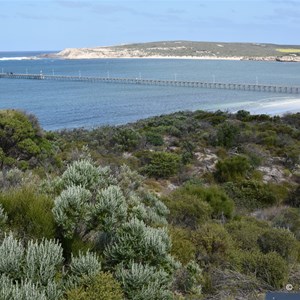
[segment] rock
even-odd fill
[[[257,169],[263,173],[263,181],[266,183],[270,182],[277,183],[283,182],[288,180],[287,179],[286,176],[284,172],[284,169],[280,166],[272,165],[274,166],[261,166]]]

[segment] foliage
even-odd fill
[[[199,227],[192,235],[194,243],[197,249],[196,258],[200,265],[215,264],[220,265],[228,260],[229,254],[233,248],[233,242],[231,237],[228,233],[223,226],[216,223],[206,223]]]
[[[300,205],[300,185],[297,186],[297,187],[290,192],[286,200],[286,203],[292,206],[293,207],[298,207],[299,209]]]
[[[6,299],[41,299],[56,300],[61,298],[65,286],[79,282],[83,276],[87,275],[94,276],[100,271],[100,264],[94,255],[88,253],[84,255],[82,253],[77,257],[73,257],[70,266],[70,270],[67,274],[62,270],[63,262],[63,250],[60,244],[53,240],[47,240],[43,239],[39,242],[30,240],[27,243],[26,247],[10,233],[9,235],[5,235],[0,245],[0,255],[2,258],[0,261],[0,272],[2,276],[0,279],[0,295],[5,295]],[[23,294],[29,297],[24,298]]]
[[[274,227],[280,228],[284,228],[291,231],[294,234],[298,241],[300,240],[300,213],[298,208],[286,208],[286,209],[276,216],[271,220]]]
[[[190,229],[196,229],[198,225],[207,221],[211,218],[213,210],[209,203],[205,202],[200,198],[195,195],[191,195],[185,192],[185,190],[181,188],[182,189],[178,189],[171,194],[164,201],[169,209],[170,213],[168,219],[171,224],[192,228]]]
[[[288,271],[288,266],[285,260],[281,256],[274,252],[270,252],[266,254],[263,254],[259,252],[254,252],[240,251],[235,253],[235,258],[238,262],[237,266],[246,274],[251,274],[255,276],[260,280],[268,284],[273,288],[278,289],[282,287],[287,283]]]
[[[147,270],[147,264],[151,265],[152,276],[160,276],[160,274],[167,274],[170,282],[172,278],[171,275],[177,264],[170,255],[171,247],[171,242],[166,230],[158,227],[167,223],[165,217],[168,211],[165,205],[156,197],[141,189],[138,183],[131,182],[132,178],[140,180],[138,175],[124,166],[114,173],[108,168],[104,176],[93,176],[92,184],[85,184],[88,180],[82,175],[86,169],[98,170],[95,174],[104,168],[97,168],[90,162],[74,162],[63,174],[72,174],[71,178],[75,178],[69,186],[70,177],[62,176],[62,186],[66,187],[55,200],[53,211],[55,219],[61,230],[63,242],[71,241],[72,242],[78,238],[85,239],[94,236],[94,247],[102,254],[104,259],[103,264],[105,269],[113,271],[120,268],[128,273],[131,265],[135,264]],[[142,294],[147,295],[149,287],[147,282],[143,282]],[[90,270],[93,264],[93,260],[85,261],[85,266],[91,265]],[[79,165],[80,168],[73,169],[74,164]],[[71,263],[70,270],[75,269]],[[80,273],[85,272],[80,269]]]
[[[53,206],[52,200],[47,196],[36,193],[35,192],[32,187],[25,187],[23,188],[0,193],[0,203],[7,215],[7,222],[11,229],[16,230],[21,235],[26,235],[33,238],[53,238],[55,234],[55,225],[53,216],[51,210]]]
[[[225,148],[229,148],[235,146],[237,142],[238,135],[240,130],[238,126],[234,124],[228,122],[224,122],[219,125],[218,124],[216,136],[214,137],[213,144],[215,146],[224,146]]]
[[[251,169],[250,164],[247,158],[243,156],[238,155],[217,162],[216,167],[215,178],[220,182],[236,181],[244,178],[245,176],[250,170]]]
[[[169,275],[165,272],[161,270],[157,270],[153,267],[147,264],[135,263],[130,263],[126,269],[121,264],[117,270],[116,275],[118,279],[121,283],[127,299],[132,300],[154,300],[159,299],[164,300],[173,299],[172,295],[170,291],[171,279]]]
[[[115,148],[119,148],[122,151],[131,151],[138,146],[139,143],[141,138],[139,134],[134,129],[128,128],[117,128],[113,136],[112,137],[112,142]]]
[[[260,250],[257,242],[259,238],[265,231],[269,229],[268,224],[264,222],[260,222],[254,219],[255,218],[244,218],[240,220],[236,220],[232,221],[225,225],[226,230],[228,231],[232,238],[236,243],[239,249],[248,250],[248,251],[253,250]]]
[[[35,117],[27,115],[21,111],[13,110],[2,110],[0,113],[0,167],[12,165],[18,165],[18,162],[29,161],[32,157],[41,160],[51,154],[51,144],[43,137],[43,133]],[[32,159],[31,164],[36,164]]]
[[[260,248],[263,253],[276,252],[282,257],[289,262],[293,262],[297,261],[299,253],[299,245],[293,234],[289,230],[272,228],[266,231],[259,237],[258,242]]]
[[[192,239],[192,234],[190,230],[177,227],[171,227],[169,231],[172,243],[171,254],[183,264],[186,264],[192,260],[195,259],[196,251],[196,247],[193,242]]]
[[[76,288],[71,289],[66,292],[65,300],[88,300],[86,299],[93,300],[123,300],[123,293],[121,289],[120,285],[113,277],[111,273],[104,273],[102,272],[93,277],[84,277]]]
[[[191,295],[195,297],[197,297],[197,299],[201,299],[202,291],[202,287],[203,279],[202,270],[199,266],[195,261],[191,260],[192,261],[188,262],[186,266],[181,268],[177,270],[176,277],[175,285],[176,291],[177,291],[186,295]]]
[[[148,155],[149,162],[142,169],[143,173],[156,178],[167,178],[177,173],[179,168],[180,158],[177,154],[170,153],[166,152],[150,152]]]
[[[146,133],[146,139],[147,143],[148,143],[154,146],[162,146],[164,143],[162,135],[160,133],[153,131],[149,131],[147,132]]]
[[[212,209],[211,217],[219,219],[226,218],[231,218],[233,214],[234,208],[234,203],[219,187],[215,186],[205,187],[201,185],[197,184],[186,184],[179,190],[184,200],[185,195],[189,195],[195,197],[197,197],[198,201],[203,201],[207,202]],[[197,212],[198,213],[201,211]]]
[[[232,200],[233,199],[237,207],[242,210],[246,209],[251,210],[265,207],[273,205],[277,202],[277,198],[272,189],[271,185],[269,184],[262,183],[258,181],[252,180],[243,180],[239,182],[228,182],[223,185],[223,187]]]

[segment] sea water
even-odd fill
[[[102,125],[117,125],[135,121],[147,117],[185,110],[206,110],[210,111],[223,110],[233,112],[243,109],[256,113],[281,114],[285,112],[293,112],[300,111],[300,95],[248,91],[220,90],[197,88],[162,86],[148,86],[127,84],[56,81],[0,79],[0,109],[12,108],[19,109],[35,114],[39,119],[43,128],[47,130],[81,127],[89,128]],[[185,80],[228,83],[271,84],[300,86],[300,63],[248,61],[202,60],[172,59],[96,59],[86,60],[40,59],[40,52],[0,52],[0,73],[14,72],[12,73],[88,76],[175,80]]]

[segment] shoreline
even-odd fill
[[[165,59],[188,60],[212,60],[217,61],[215,60],[230,61],[253,61],[276,62],[288,62],[295,63],[300,62],[300,57],[276,57],[278,56],[270,57],[255,57],[233,56],[229,57],[225,56],[159,56],[155,55],[151,56],[128,56],[106,55],[99,55],[95,56],[93,55],[64,55],[57,54],[53,55],[42,55],[41,58],[63,59],[66,60],[82,60],[105,59],[161,59]]]

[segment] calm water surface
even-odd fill
[[[300,105],[300,95],[277,94],[239,91],[200,89],[193,88],[148,86],[105,83],[71,82],[64,82],[29,80],[18,80],[0,79],[0,109],[7,108],[21,109],[34,114],[38,117],[43,127],[48,130],[79,127],[91,127],[108,124],[122,124],[151,116],[183,110],[220,110],[236,111],[244,108],[254,113],[263,113],[276,114],[285,111],[296,111]],[[300,86],[300,64],[294,63],[239,61],[230,61],[163,59],[103,59],[83,60],[23,59],[29,56],[36,56],[41,53],[8,53],[0,52],[0,72],[33,73],[92,76],[166,79],[230,82],[293,85]]]

